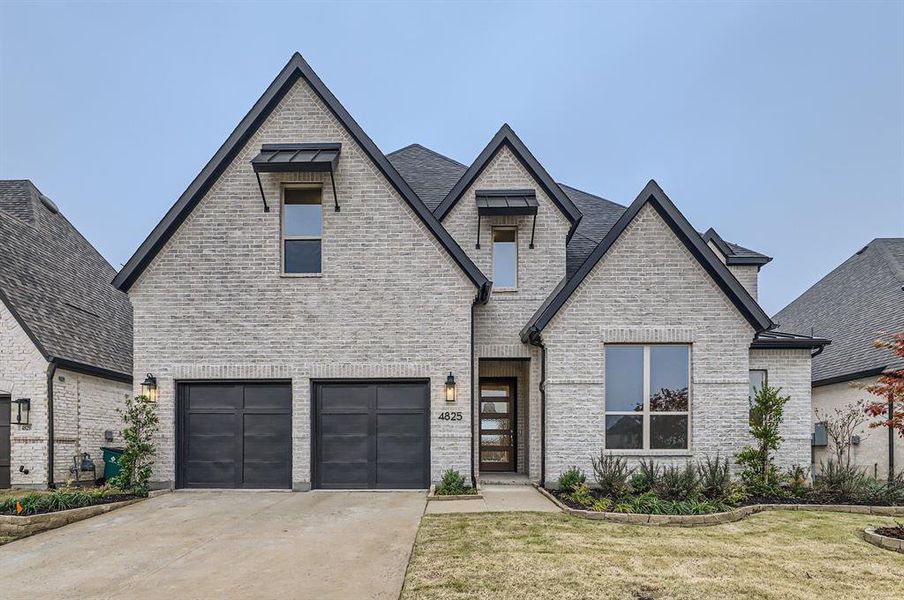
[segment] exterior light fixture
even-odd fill
[[[445,382],[445,396],[446,402],[452,403],[456,401],[456,386],[455,379],[452,373],[450,372]]]
[[[158,399],[158,389],[156,377],[149,372],[141,385],[141,394],[149,399],[149,401],[156,403]]]
[[[28,425],[30,416],[30,406],[31,402],[29,398],[21,398],[13,401],[13,403],[17,405],[17,411],[13,423],[19,425]]]

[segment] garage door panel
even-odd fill
[[[321,383],[316,386],[315,486],[333,488],[375,487],[380,488],[423,488],[429,485],[427,433],[428,390],[427,383],[391,382],[357,382],[353,384],[339,383]]]
[[[218,384],[216,385],[192,386],[187,396],[187,408],[190,412],[217,409],[234,411],[242,406],[243,397],[242,386]]]
[[[232,384],[212,383],[182,384],[180,464],[181,484],[186,487],[242,488],[291,488],[291,384],[258,383]]]
[[[271,411],[283,414],[290,412],[291,408],[291,388],[288,386],[276,386],[265,384],[246,384],[244,395],[244,407],[246,411]]]
[[[349,412],[368,413],[371,409],[372,389],[366,385],[333,385],[321,388],[321,401],[320,410],[322,414]]]
[[[377,387],[377,411],[390,410],[408,410],[420,413],[422,414],[424,409],[424,400],[425,390],[423,384],[402,384],[398,385],[381,385]]]

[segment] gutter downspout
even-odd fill
[[[51,358],[48,365],[47,374],[47,400],[48,440],[47,445],[48,467],[47,476],[48,488],[52,489],[55,487],[54,478],[54,414],[53,410],[54,404],[53,399],[54,397],[53,380],[58,366],[55,358]]]
[[[541,349],[541,380],[539,383],[539,387],[541,398],[540,425],[541,429],[540,442],[540,486],[545,488],[546,462],[546,386],[547,350],[539,331],[534,329],[528,333],[529,343]]]
[[[475,395],[474,384],[476,379],[474,371],[475,364],[474,349],[474,329],[475,311],[479,300],[475,300],[471,308],[470,339],[470,351],[471,355],[470,360],[471,364],[470,399],[470,419],[471,423],[470,432],[470,450],[471,484],[473,489],[476,489],[477,485],[475,465],[474,434],[475,425],[473,421],[474,419]]]

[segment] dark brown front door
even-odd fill
[[[481,378],[480,383],[480,471],[514,471],[516,463],[515,454],[515,433],[516,379]]]

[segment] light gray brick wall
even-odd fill
[[[158,376],[161,419],[160,452],[153,479],[164,484],[174,481],[175,382],[181,379],[290,378],[293,385],[293,483],[303,489],[310,481],[310,381],[314,378],[338,377],[347,378],[407,377],[430,378],[432,411],[463,410],[463,421],[431,420],[431,458],[433,480],[449,467],[470,474],[470,323],[474,286],[303,80],[299,80],[257,131],[129,292],[134,308],[134,357],[136,382],[148,371]],[[323,181],[323,273],[321,277],[280,277],[280,182]],[[343,146],[335,178],[342,212],[332,211],[333,199],[328,179],[316,174],[267,174],[261,176],[271,212],[264,213],[250,161],[263,143],[342,142]],[[452,371],[458,383],[458,403],[448,406],[443,395],[445,376]]]
[[[795,464],[807,468],[811,462],[812,405],[811,400],[811,357],[809,349],[790,349],[786,350],[766,349],[751,349],[750,354],[750,369],[766,369],[769,387],[782,387],[781,395],[791,397],[784,409],[784,417],[780,433],[784,439],[776,455],[776,462],[783,470]]]
[[[56,483],[64,483],[72,477],[69,469],[73,464],[73,457],[87,451],[95,462],[97,477],[103,476],[104,464],[100,447],[105,446],[122,446],[123,440],[120,432],[123,426],[117,410],[124,406],[124,402],[131,392],[131,384],[111,380],[65,370],[57,369],[54,380],[54,478]],[[115,434],[112,442],[105,442],[104,433],[108,429]]]
[[[553,486],[561,471],[573,464],[591,472],[590,456],[604,448],[605,380],[604,347],[606,343],[678,343],[691,345],[691,445],[689,452],[623,452],[634,463],[642,456],[655,456],[666,462],[680,462],[708,455],[732,456],[745,442],[748,401],[749,346],[754,330],[655,211],[649,206],[643,208],[542,334],[547,347],[547,484]]]
[[[13,486],[43,486],[47,480],[47,404],[46,400],[47,362],[15,319],[4,302],[0,301],[0,395],[10,394],[11,399],[31,398],[30,426],[11,425],[11,481]],[[18,470],[23,467],[30,472],[26,475]]]
[[[861,388],[877,382],[876,376],[857,380],[812,388],[813,423],[820,421],[827,415],[833,416],[836,409],[845,410],[850,405],[862,400],[867,403],[880,399]],[[861,439],[860,444],[851,447],[851,461],[869,474],[881,478],[886,478],[888,471],[888,429],[884,427],[870,428],[869,424],[880,419],[866,419],[856,433]],[[814,468],[818,471],[820,463],[834,456],[834,449],[830,442],[830,446],[814,448]],[[904,465],[904,440],[896,434],[894,440],[895,460],[896,470],[900,470]],[[818,409],[823,418],[815,414]]]
[[[726,265],[729,270],[755,300],[758,299],[758,279],[759,267],[755,265]],[[726,259],[714,242],[709,242],[708,245],[714,252],[719,259],[725,264]]]

